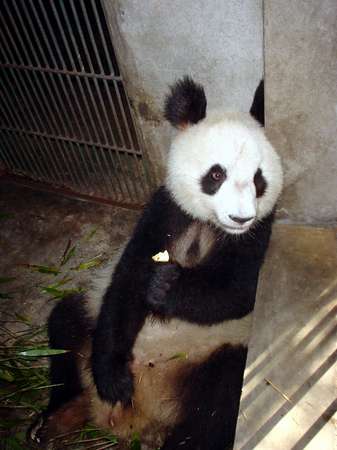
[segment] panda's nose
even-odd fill
[[[230,219],[239,224],[243,224],[255,218],[253,217],[255,216],[247,217],[240,217],[232,215],[229,215]]]

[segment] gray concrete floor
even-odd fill
[[[337,448],[337,400],[336,332],[337,292],[337,258],[336,229],[329,229],[284,225],[275,225],[267,259],[260,277],[252,334],[249,349],[236,438],[235,450],[257,449],[262,450],[333,450]]]
[[[269,254],[260,279],[253,331],[247,365],[235,449],[292,450],[313,449],[332,450],[337,448],[335,411],[336,407],[336,325],[337,273],[336,230],[285,225],[275,225]],[[72,280],[67,287],[79,285],[85,287],[93,275],[92,270],[74,271],[69,269],[98,255],[105,261],[129,234],[139,214],[135,211],[83,202],[0,182],[0,213],[9,213],[10,217],[0,220],[0,254],[1,266],[0,277],[11,276],[17,277],[7,290],[14,292],[14,299],[1,300],[2,321],[15,312],[29,317],[37,324],[44,323],[55,301],[41,292],[41,286],[53,282],[56,277],[30,271],[24,264],[58,265],[69,240],[72,245],[77,245],[75,255],[63,269],[63,275],[71,274]],[[95,228],[95,233],[89,240],[88,237]]]

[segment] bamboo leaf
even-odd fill
[[[66,248],[62,257],[62,259],[60,265],[62,266],[66,264],[74,255],[76,251],[76,247],[78,246],[74,245],[75,246],[71,247],[71,240],[69,240],[67,244]]]
[[[77,270],[77,271],[81,270],[85,270],[90,269],[94,267],[98,266],[104,262],[100,259],[102,255],[99,255],[86,262],[81,263],[76,267],[72,268],[72,270]]]
[[[79,294],[84,292],[86,291],[82,288],[78,288],[66,289],[61,290],[53,287],[47,287],[49,286],[41,288],[43,289],[40,290],[44,293],[52,296],[52,298],[56,298],[61,299],[74,294]]]
[[[179,352],[181,353],[177,353],[168,359],[168,361],[174,360],[177,359],[184,359],[184,360],[188,359],[188,353],[184,352]]]
[[[15,316],[19,321],[24,323],[28,325],[31,325],[31,320],[27,317],[23,315],[16,313]]]
[[[68,350],[55,349],[45,348],[41,348],[39,349],[31,349],[19,352],[18,354],[21,356],[28,357],[44,357],[57,355],[67,353],[70,351]]]
[[[131,450],[141,450],[141,443],[140,438],[138,433],[133,433],[131,440],[130,447]]]
[[[38,265],[32,264],[21,264],[21,266],[26,267],[35,272],[37,272],[45,274],[51,274],[55,276],[59,274],[61,272],[60,271],[57,267],[53,266]]]
[[[84,238],[84,241],[88,241],[95,235],[97,231],[97,227],[93,228]]]

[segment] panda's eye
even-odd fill
[[[202,177],[201,182],[202,191],[208,195],[212,195],[216,193],[220,188],[222,184],[226,178],[226,170],[218,164],[216,164],[209,169],[206,174]]]
[[[267,187],[267,183],[265,177],[264,177],[261,169],[259,168],[256,172],[254,178],[254,182],[256,190],[256,197],[258,198],[262,196],[264,194]]]
[[[223,178],[224,174],[223,171],[220,171],[216,170],[210,173],[211,177],[214,181],[219,181]]]

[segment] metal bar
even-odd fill
[[[119,120],[116,112],[115,105],[111,96],[111,93],[108,85],[106,80],[103,81],[107,95],[108,100],[113,113],[114,119],[117,126],[118,132],[121,139],[123,145],[125,149],[126,147],[123,134],[123,133],[120,127]],[[121,169],[123,175],[123,179],[126,190],[131,199],[132,198],[132,194],[128,183],[128,178],[124,172],[123,162],[122,164],[120,152],[117,152],[117,156]]]
[[[4,137],[5,133],[1,133],[0,136],[1,142],[0,155],[7,168],[14,170],[18,168],[18,164],[13,156],[13,152],[7,149]]]
[[[25,167],[25,161],[18,159],[17,160],[17,156],[12,150],[12,146],[8,142],[7,140],[8,138],[6,133],[2,133],[2,140],[1,145],[2,143],[2,148],[4,148],[10,157],[12,161],[13,167],[14,165],[14,170],[19,171],[23,172],[21,173],[26,173],[27,171],[27,167]]]
[[[71,65],[76,71],[76,65],[67,39],[65,35],[63,27],[60,22],[59,15],[57,11],[55,3],[52,1],[50,5],[52,9],[58,28],[59,31],[69,59]],[[63,6],[63,2],[61,2],[62,7]],[[40,3],[41,5],[41,0]]]
[[[107,95],[109,103],[113,113],[114,121],[115,124],[117,128],[119,138],[123,148],[127,149],[127,147],[122,130],[120,126],[118,115],[116,111],[115,103],[114,102],[112,98],[108,83],[105,79],[103,82]],[[113,83],[112,85],[115,90],[115,86]]]
[[[71,53],[71,51],[67,40],[62,26],[60,22],[60,19],[56,9],[54,3],[52,3],[53,12],[56,19],[59,30],[69,58],[71,64],[76,68],[76,65]],[[85,116],[82,112],[82,108],[79,104],[76,92],[72,90],[75,100],[77,106],[79,111],[88,136],[90,137],[89,128]],[[81,64],[83,65],[77,45],[70,29],[68,28],[69,34],[72,38],[73,45],[75,42],[75,48],[78,52]],[[83,88],[79,79],[77,79],[77,84],[80,89],[83,99],[85,99],[85,95],[83,95]],[[63,2],[61,2],[62,10],[68,24],[68,17],[64,8]],[[95,130],[95,126],[93,122],[93,130]],[[87,108],[88,112],[90,113],[88,106]],[[70,80],[68,82],[70,85]],[[81,132],[83,131],[81,128]]]
[[[66,185],[66,179],[64,175],[64,171],[60,162],[60,157],[59,159],[58,154],[55,150],[53,143],[54,142],[49,139],[44,137],[40,137],[34,136],[33,138],[37,140],[41,139],[41,143],[53,156],[54,164],[57,168],[55,173],[58,175],[57,184],[62,185],[62,186]]]
[[[35,82],[37,83],[39,90],[39,95],[36,91],[34,85],[30,83],[31,86],[33,86],[34,94],[37,98],[37,99],[41,96],[42,99],[44,99],[43,104],[44,104],[45,110],[48,110],[49,116],[48,122],[53,123],[54,129],[57,133],[60,131],[59,126],[54,117],[53,111],[51,110],[49,100],[45,101],[44,94],[45,90],[41,88],[41,86],[38,75],[36,71],[33,72]],[[32,50],[33,55],[37,62],[39,60],[29,35],[23,22],[22,15],[17,7],[17,2],[14,2],[14,7],[21,25],[26,39],[30,46]],[[20,4],[23,6],[25,16],[33,30],[34,30],[28,13],[24,2]],[[27,56],[28,61],[32,64],[32,62]],[[44,78],[42,75],[43,82],[46,83]],[[36,34],[34,34],[35,38],[38,41]],[[45,58],[44,52],[42,52],[43,57]],[[30,80],[29,76],[26,77]],[[49,87],[47,84],[47,90]],[[53,129],[53,127],[50,128]]]
[[[40,145],[39,140],[35,138],[35,142],[33,137],[24,136],[21,140],[24,145],[24,150],[30,155],[30,159],[35,161],[36,165],[38,163],[39,167],[42,168],[42,172],[40,174],[40,178],[47,181],[48,179],[55,180],[53,173],[50,166],[50,161],[45,161],[45,153],[44,149]]]
[[[115,152],[118,152],[122,154],[134,154],[133,150],[116,147],[109,145],[99,143],[90,141],[85,141],[62,136],[58,135],[53,135],[43,132],[39,132],[22,128],[8,127],[0,126],[0,131],[1,129],[5,130],[18,132],[22,132],[26,134],[33,134],[39,136],[47,137],[53,139],[63,141],[67,141],[82,144],[86,144],[92,146],[96,146],[111,150]],[[138,151],[134,153],[139,154]]]
[[[72,31],[68,15],[65,9],[63,0],[61,1],[59,5],[60,5],[63,16],[70,38],[72,44],[75,50],[79,63],[80,63],[81,71],[80,73],[86,74],[85,68],[81,55],[80,51],[77,44],[76,40]],[[59,29],[63,29],[63,25],[61,22],[60,17],[54,4],[53,2],[52,4],[53,11],[59,28]],[[76,68],[76,64],[74,64],[75,69]]]
[[[94,78],[109,80],[122,81],[122,77],[113,75],[100,74],[85,72],[72,71],[64,69],[55,69],[50,67],[46,67],[34,66],[24,64],[0,63],[0,68],[13,68],[21,70],[27,70],[40,72],[44,72],[60,74],[64,75],[77,76],[81,77]]]
[[[100,176],[103,180],[104,182],[104,186],[109,197],[110,195],[109,185],[107,182],[105,177],[105,173],[102,167],[98,152],[95,146],[92,146],[93,152],[91,152],[91,155],[94,155],[98,164],[100,171]],[[93,162],[94,164],[94,159]]]
[[[34,5],[32,3],[32,9],[37,22],[41,32],[41,34],[47,47],[52,59],[53,65],[58,68],[57,60],[56,62],[55,56],[52,50],[47,36],[43,26],[39,18],[36,10]],[[60,59],[62,66],[66,67],[62,54],[60,50],[54,33],[49,20],[45,12],[45,10],[40,1],[39,1],[42,12],[47,25],[48,30],[54,42],[57,54]],[[79,135],[81,136],[81,128],[77,118],[77,116],[72,107],[71,101],[67,103],[71,106],[70,107],[77,126]],[[59,75],[59,79],[66,98],[68,93],[65,87],[63,77]],[[73,136],[77,136],[76,135],[75,129],[71,120],[70,123],[72,131]],[[71,90],[72,92],[72,88],[68,79],[67,79]]]
[[[35,109],[35,102],[32,103],[32,98],[27,95],[27,87],[24,81],[21,78],[18,82],[15,71],[10,70],[10,75],[14,80],[14,84],[16,89],[10,91],[18,106],[20,103],[26,108],[27,114],[19,114],[15,113],[19,127],[19,131],[23,130],[27,126],[30,128],[35,127],[36,132],[40,132],[39,116]],[[7,77],[6,71],[3,72],[7,79],[7,83],[11,84],[9,77]],[[9,97],[8,105],[12,104],[11,103],[11,99]],[[33,114],[28,116],[29,112],[33,110]],[[18,97],[17,92],[20,94],[20,98]],[[11,127],[7,129],[11,132]],[[24,88],[25,92],[23,92],[22,87]],[[25,123],[25,125],[22,124]]]
[[[9,17],[9,20],[15,32],[15,36],[18,40],[22,48],[25,57],[29,64],[30,63],[31,63],[29,56],[26,50],[26,47],[21,37],[21,35],[12,16],[12,14],[9,8],[8,2],[3,2],[3,5]],[[19,54],[20,63],[25,64],[21,54],[19,52],[16,44],[14,44],[17,51],[18,56]],[[7,26],[6,25],[7,33],[7,34],[11,36],[12,43],[16,42],[15,41],[13,37],[11,35]],[[4,20],[3,23],[5,23]]]
[[[116,110],[114,101],[113,101],[108,83],[105,79],[103,82],[106,94],[108,94],[106,96],[108,99],[109,104],[112,111],[114,120],[114,124],[117,128],[119,138],[124,148],[126,148],[126,146],[123,133],[120,127],[119,120]],[[128,179],[124,172],[123,164],[121,160],[121,156],[119,151],[116,155],[123,175],[123,179],[124,185],[126,189],[127,195],[132,196],[129,186]],[[114,85],[111,86],[115,87]]]
[[[56,61],[44,30],[39,17],[34,7],[32,7],[33,14],[41,32],[43,39],[47,48],[52,59],[53,64],[56,66]],[[46,62],[46,65],[48,65],[48,59],[41,45],[26,7],[25,1],[23,5],[27,20],[28,20],[35,38],[38,43],[38,46],[42,55]],[[67,130],[66,124],[63,119],[63,115],[58,111],[59,119],[62,126],[66,134]],[[55,85],[55,80],[51,74],[50,78],[55,92],[58,94],[58,89]],[[51,92],[48,82],[42,77],[46,86],[51,96]],[[62,101],[60,100],[60,96],[58,96],[59,101],[62,108]],[[45,73],[52,73],[48,70],[44,70]],[[58,106],[53,95],[52,96],[54,99],[55,105]],[[38,69],[35,71],[40,73],[42,72]],[[16,69],[19,67],[15,67]]]
[[[86,110],[88,114],[94,136],[94,139],[99,140],[98,136],[96,132],[95,122],[93,118],[91,113],[91,109],[88,104],[83,88],[81,80],[76,77],[77,85],[79,88],[81,95],[86,107]],[[72,43],[83,67],[84,67],[83,62],[80,56],[80,52],[73,34],[67,13],[65,12],[63,1],[60,4],[67,28],[68,32],[71,37]],[[80,112],[87,134],[90,140],[90,129],[88,125],[85,117],[82,113],[82,109],[79,104],[77,97],[77,95],[75,100]],[[57,21],[58,27],[62,29],[59,16],[56,10],[54,11]]]
[[[31,94],[31,90],[35,96],[37,101],[39,101],[39,96],[36,91],[34,84],[31,81],[29,75],[25,78],[29,81],[30,89],[25,88],[26,93],[30,100],[30,105],[35,111],[36,117],[39,117],[41,113],[41,109],[36,109],[34,99],[33,101]],[[24,43],[22,39],[18,29],[9,11],[8,10],[7,3],[5,3],[5,7],[7,12],[9,16],[9,20],[18,38],[21,45],[24,49],[24,52],[28,62],[31,62],[28,54],[25,48]],[[7,33],[10,37],[12,41],[12,45],[14,45],[18,53],[19,53],[14,40],[12,37],[6,24],[3,22],[6,29]],[[43,129],[42,123],[47,116],[41,119],[41,116],[39,121],[42,127],[38,126],[37,125],[37,129]],[[33,76],[40,87],[40,84],[35,71]],[[48,125],[51,131],[53,128],[50,124],[50,120],[48,117]],[[22,77],[21,80],[24,86],[26,87],[26,83],[23,81],[25,77]],[[18,76],[23,75],[19,71]],[[22,21],[21,16],[19,16],[19,20]],[[21,22],[24,30],[26,29]],[[51,118],[53,121],[52,113]],[[26,98],[23,96],[23,100]]]
[[[91,40],[94,50],[97,56],[98,63],[101,73],[105,72],[104,71],[103,67],[99,53],[93,33],[91,24],[88,17],[87,10],[83,1],[81,0],[81,3],[87,28],[89,32],[89,36]],[[100,104],[102,108],[104,117],[109,128],[110,133],[114,144],[116,145],[113,132],[111,128],[106,109],[102,97],[100,87],[99,87],[97,78],[95,78],[94,81],[96,92],[99,98]],[[104,136],[107,144],[109,142],[103,126],[100,127],[103,129]]]
[[[93,34],[91,25],[88,16],[86,7],[83,1],[84,0],[80,0],[81,5],[84,16],[85,21],[87,28],[90,40],[94,50],[101,74],[105,73],[104,72],[99,53],[94,36]]]
[[[29,179],[28,177],[24,177],[12,174],[4,175],[4,179],[33,189],[38,189],[69,197],[76,198],[100,204],[104,204],[114,206],[140,211],[143,207],[145,203],[139,204],[129,202],[125,203],[102,197],[98,197],[97,195],[89,195],[74,191],[70,188],[54,188],[49,184],[43,183]]]
[[[19,58],[21,58],[20,53],[19,53],[14,40],[8,28],[6,23],[3,20],[2,16],[0,14],[0,19],[5,30],[14,49],[14,51],[16,51],[19,56]],[[25,100],[26,95],[23,95],[20,85],[20,84],[17,80],[14,69],[9,71],[14,80],[14,81],[17,87],[22,98],[22,101],[25,105],[27,108],[27,104]],[[36,117],[34,113],[31,118],[36,129],[36,130],[40,130],[40,128],[38,124],[35,120]],[[14,58],[13,57],[12,53],[7,42],[7,49],[10,57]],[[17,102],[17,99],[16,90],[13,90],[13,95]],[[28,111],[32,108],[31,107],[28,103],[28,107],[27,111]],[[5,69],[3,72],[6,76],[7,71]],[[29,122],[26,122],[27,125],[28,123],[28,127],[30,126]],[[21,116],[20,118],[20,122],[22,120]],[[1,32],[1,36],[3,37],[3,35]],[[1,26],[0,28],[0,33],[1,31]],[[23,82],[24,86],[26,85]],[[4,42],[6,42],[5,39]],[[10,101],[9,104],[11,104]],[[7,80],[8,82],[8,77]]]
[[[78,16],[73,0],[70,0],[70,3],[79,35],[81,40],[82,45],[88,61],[90,71],[93,73],[94,69],[92,63],[86,40],[84,36],[82,28],[81,28]],[[95,100],[93,96],[89,81],[86,77],[85,79],[85,83],[89,93],[91,100],[93,106],[97,117],[100,128],[103,134],[103,137],[106,144],[108,141],[103,125],[102,127],[102,122],[97,108]],[[95,88],[96,87],[97,79],[98,78],[94,77]],[[89,108],[88,112],[91,110]]]
[[[8,135],[11,139],[14,138],[15,144],[11,143],[14,148],[20,150],[21,157],[20,162],[21,160],[26,162],[26,168],[25,173],[28,174],[32,172],[32,168],[33,166],[33,171],[35,170],[36,177],[38,177],[42,178],[43,176],[43,169],[40,163],[40,161],[35,159],[35,154],[31,155],[31,158],[26,158],[26,152],[23,146],[21,145],[25,144],[19,139],[17,139],[15,135],[13,137],[9,132]]]
[[[21,1],[21,5],[24,11],[25,17],[28,22],[38,48],[40,53],[44,60],[46,65],[48,66],[48,59],[46,55],[38,37],[30,16],[27,10],[25,1]],[[46,73],[46,75],[42,77],[43,82],[47,89],[49,94],[52,99],[52,103],[56,106],[59,122],[63,128],[63,131],[66,135],[67,131],[67,128],[63,119],[64,115],[60,113],[57,103],[53,94],[49,86],[49,84],[46,78],[50,71],[47,70],[43,72],[39,70],[35,72],[43,73],[42,74]],[[37,65],[40,66],[39,61],[35,48],[30,39],[29,34],[25,31],[26,38],[29,43],[32,50],[33,55],[37,61]],[[20,20],[23,27],[23,25],[20,13],[17,9],[16,2],[14,2],[15,8]],[[54,80],[51,75],[50,79],[53,85],[55,92],[59,93],[55,87]]]
[[[32,32],[35,39],[35,41],[40,52],[47,65],[48,58],[47,58],[43,49],[41,45],[40,46],[40,41],[35,31],[35,29],[30,16],[27,10],[25,0],[20,2],[21,8],[23,9],[25,17],[29,24],[31,32]],[[37,56],[35,48],[30,38],[29,33],[27,33],[26,28],[23,24],[22,15],[17,6],[17,1],[13,2],[16,13],[23,28],[26,36],[27,41],[29,44],[34,57],[36,61],[35,65],[30,61],[29,67],[39,66],[39,57]]]
[[[93,169],[94,177],[98,183],[98,186],[100,186],[99,180],[100,182],[101,178],[98,174],[94,163],[91,154],[91,152],[86,144],[83,145],[88,159],[88,164],[89,162],[92,169]],[[103,189],[99,191],[104,195]]]
[[[26,122],[23,126],[23,121],[22,120],[23,116],[21,113],[21,115],[16,113],[15,108],[11,108],[10,104],[11,105],[13,105],[13,99],[16,103],[18,101],[17,99],[16,90],[13,94],[13,97],[11,98],[10,99],[9,92],[6,92],[6,89],[3,89],[1,102],[0,103],[6,110],[9,117],[9,121],[10,125],[9,127],[0,126],[0,128],[5,129],[9,129],[13,126],[18,126],[18,130],[21,126],[26,127]],[[4,77],[7,84],[9,83],[10,85],[9,78],[6,72],[3,72]]]
[[[99,17],[95,0],[91,0],[91,4],[94,12],[94,14],[98,28],[102,43],[103,43],[103,48],[105,56],[107,62],[109,67],[110,73],[114,73],[114,69],[112,64],[107,46],[107,44],[102,27],[101,22]],[[117,77],[120,78],[122,77]]]
[[[81,4],[84,12],[84,16],[87,27],[92,44],[95,52],[97,56],[97,59],[101,74],[104,73],[104,70],[96,43],[93,33],[91,24],[89,20],[86,8],[82,0],[81,0]],[[106,123],[108,126],[113,143],[116,144],[106,109],[101,93],[97,78],[94,78],[94,85],[96,90]],[[108,152],[113,169],[115,173],[115,178],[117,182],[123,199],[124,194],[121,186],[119,177],[115,170],[115,166],[110,153]],[[106,142],[107,143],[109,142],[107,138],[103,124],[100,122]],[[103,155],[108,167],[110,173],[110,167],[106,160],[105,150],[102,150]],[[114,190],[114,185],[111,181],[111,185]],[[114,195],[117,195],[116,190]],[[98,112],[96,107],[96,113]]]
[[[118,83],[114,81],[116,95],[117,95],[118,102],[122,117],[127,136],[128,136],[129,144],[131,147],[135,148],[137,147],[133,145],[133,140],[128,126],[128,122],[125,114],[123,102],[120,94],[119,87]]]
[[[114,74],[119,72],[108,30],[105,23],[104,6],[94,0],[68,0],[67,4],[62,0],[58,3],[41,0],[15,0],[13,4],[6,1],[4,14],[1,18],[0,34],[4,43],[2,51],[6,62],[2,63],[4,89],[2,110],[4,126],[0,125],[5,145],[2,157],[12,170],[18,170],[43,180],[50,181],[57,185],[70,185],[76,190],[89,192],[91,197],[98,191],[108,198],[142,201],[147,191],[145,169],[131,110],[121,77]],[[11,145],[14,151],[7,152]]]
[[[86,55],[90,71],[91,74],[95,75],[92,63],[88,49],[86,43],[83,33],[82,27],[81,27],[78,16],[73,0],[69,0],[74,17],[76,26],[80,37],[85,54]]]
[[[75,150],[79,155],[83,165],[84,169],[86,173],[86,176],[83,177],[86,187],[87,192],[90,192],[91,187],[90,184],[90,172],[87,161],[86,160],[83,156],[83,152],[81,146],[77,143],[73,145],[75,145],[76,146],[77,150]]]
[[[122,84],[123,90],[123,94],[125,99],[130,120],[128,122],[129,125],[132,126],[133,131],[135,134],[135,141],[133,141],[133,148],[139,150],[138,144],[140,139],[135,126],[134,121],[133,115],[129,100],[125,90],[125,88]],[[146,183],[143,182],[146,180],[145,172],[144,161],[142,161],[142,167],[144,171],[143,174],[140,170],[139,164],[139,160],[136,154],[134,154],[133,159],[135,160],[135,164],[137,169],[137,171],[140,177],[142,190],[145,196],[149,194],[149,188]],[[135,144],[137,141],[137,147]],[[129,126],[127,129],[129,130]],[[140,153],[142,153],[141,150]]]
[[[74,148],[74,144],[70,142],[67,146],[68,150],[67,151],[68,158],[72,161],[72,165],[75,167],[75,171],[76,177],[79,183],[81,190],[83,190],[83,185],[85,190],[85,181],[84,179],[82,170],[77,170],[81,168],[80,160],[78,159],[78,155],[76,150]]]
[[[77,182],[73,174],[73,170],[70,164],[69,165],[69,161],[67,158],[64,153],[64,146],[62,141],[56,140],[54,142],[57,149],[58,147],[59,154],[61,155],[66,167],[67,167],[69,176],[70,176],[72,182],[74,187],[77,185]]]

